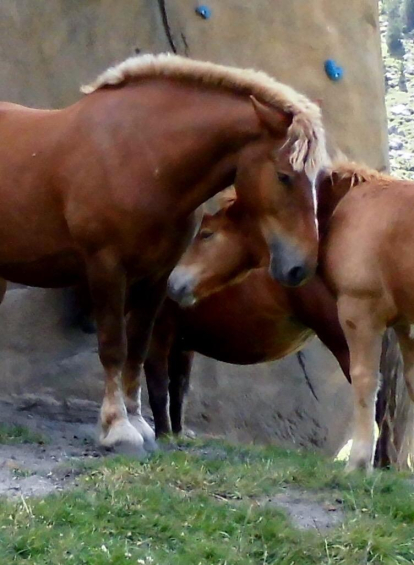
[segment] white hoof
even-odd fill
[[[118,452],[143,456],[146,452],[144,446],[144,439],[142,436],[128,420],[123,419],[116,422],[110,426],[106,433],[101,428],[99,442],[101,446],[107,449],[113,449]]]
[[[182,437],[189,439],[196,439],[197,435],[194,431],[188,428],[184,428],[182,432],[181,433]]]
[[[345,468],[345,473],[349,473],[353,472],[357,470],[361,470],[365,472],[366,474],[370,474],[373,470],[373,464],[369,461],[364,460],[360,459],[361,460],[353,461],[349,460]]]
[[[144,448],[148,451],[155,451],[158,447],[155,438],[155,433],[151,426],[146,422],[142,415],[130,415],[130,419],[131,423],[143,439],[144,444]]]
[[[353,440],[349,460],[346,467],[346,471],[349,472],[354,471],[359,469],[367,472],[368,473],[372,471],[373,467],[374,448],[375,444],[374,442],[362,441],[357,441]]]

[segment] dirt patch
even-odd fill
[[[80,462],[104,455],[96,448],[95,435],[98,407],[95,403],[85,401],[57,402],[49,398],[28,395],[7,400],[0,400],[0,423],[22,426],[42,436],[45,442],[13,444],[0,444],[0,495],[13,496],[42,496],[52,492],[62,490],[70,485],[76,484],[76,478],[79,474]]]
[[[79,400],[59,402],[49,397],[25,395],[0,400],[0,422],[10,426],[22,426],[41,439],[36,443],[0,444],[0,495],[12,497],[44,496],[76,485],[84,462],[91,459],[107,456],[109,452],[100,450],[96,443],[96,423],[98,418],[99,406],[95,402]],[[281,493],[255,501],[260,506],[270,505],[285,510],[296,527],[300,529],[315,529],[324,531],[335,526],[343,520],[343,512],[339,504],[324,503],[318,495],[286,487]],[[207,459],[227,459],[229,455],[221,446],[198,447],[189,445],[184,447],[172,442],[166,442],[161,445],[164,450],[182,449],[195,452]]]
[[[321,501],[317,495],[308,492],[304,492],[291,488],[287,488],[282,492],[271,497],[267,497],[259,501],[260,506],[275,506],[286,511],[296,528],[303,530],[312,529],[316,529],[320,531],[325,531],[338,525],[344,520],[344,515],[339,502],[334,504],[328,503]]]
[[[283,491],[272,496],[258,499],[254,499],[254,504],[262,507],[271,506],[284,510],[288,515],[296,528],[303,530],[315,529],[321,532],[325,532],[343,522],[344,518],[344,513],[342,509],[342,502],[338,499],[333,503],[324,499],[323,494],[302,491],[298,489],[284,486]],[[229,460],[229,452],[219,446],[212,445],[205,447],[178,446],[171,444],[164,447],[167,449],[178,449],[193,452],[205,459],[210,460]],[[216,495],[218,501],[237,503],[244,503],[253,499],[246,499],[241,497],[236,499]],[[239,462],[250,458],[249,454],[244,455],[242,452],[238,452],[236,457]]]

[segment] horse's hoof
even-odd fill
[[[155,433],[151,426],[149,425],[141,415],[130,415],[130,421],[132,425],[137,431],[143,439],[144,445],[145,450],[151,452],[159,449],[156,442]]]
[[[195,431],[194,431],[190,429],[186,428],[181,432],[181,436],[188,439],[196,439],[197,435]]]
[[[351,473],[355,471],[360,470],[364,471],[366,474],[370,474],[373,470],[373,466],[370,460],[360,459],[356,460],[349,460],[346,466],[345,471],[347,473]]]
[[[371,442],[361,441],[357,442],[353,441],[349,458],[346,468],[346,472],[351,472],[357,470],[361,470],[368,474],[372,471],[373,467],[373,448]]]
[[[133,455],[138,457],[142,457],[146,455],[146,450],[144,446],[144,440],[142,436],[128,420],[120,420],[110,426],[106,433],[101,429],[99,440],[100,445],[104,448],[120,454]]]

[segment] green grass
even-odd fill
[[[34,432],[27,428],[23,426],[15,425],[11,425],[0,423],[0,444],[9,444],[7,445],[15,444],[38,443],[43,444],[48,442],[47,438],[40,433]]]
[[[377,472],[367,479],[359,474],[345,476],[342,464],[329,462],[315,455],[269,448],[239,448],[219,442],[192,443],[181,450],[160,452],[143,463],[124,458],[109,459],[90,465],[77,489],[38,500],[4,501],[0,503],[0,564],[59,565],[63,563],[82,565],[118,564],[191,565],[270,565],[387,564],[414,564],[414,488],[404,475],[397,476],[394,472]],[[329,503],[340,498],[345,515],[343,523],[327,533],[297,530],[283,512],[273,507],[259,507],[255,501],[278,491],[284,486],[297,487]]]

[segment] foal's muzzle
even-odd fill
[[[311,267],[300,251],[296,247],[289,243],[284,241],[275,240],[270,246],[271,256],[269,270],[271,277],[275,279],[285,286],[292,287],[296,287],[306,282],[315,273],[315,267]]]
[[[185,267],[176,267],[170,275],[167,285],[167,296],[183,307],[188,307],[194,305],[196,301],[194,294],[193,294],[196,282],[195,274],[189,269]]]

